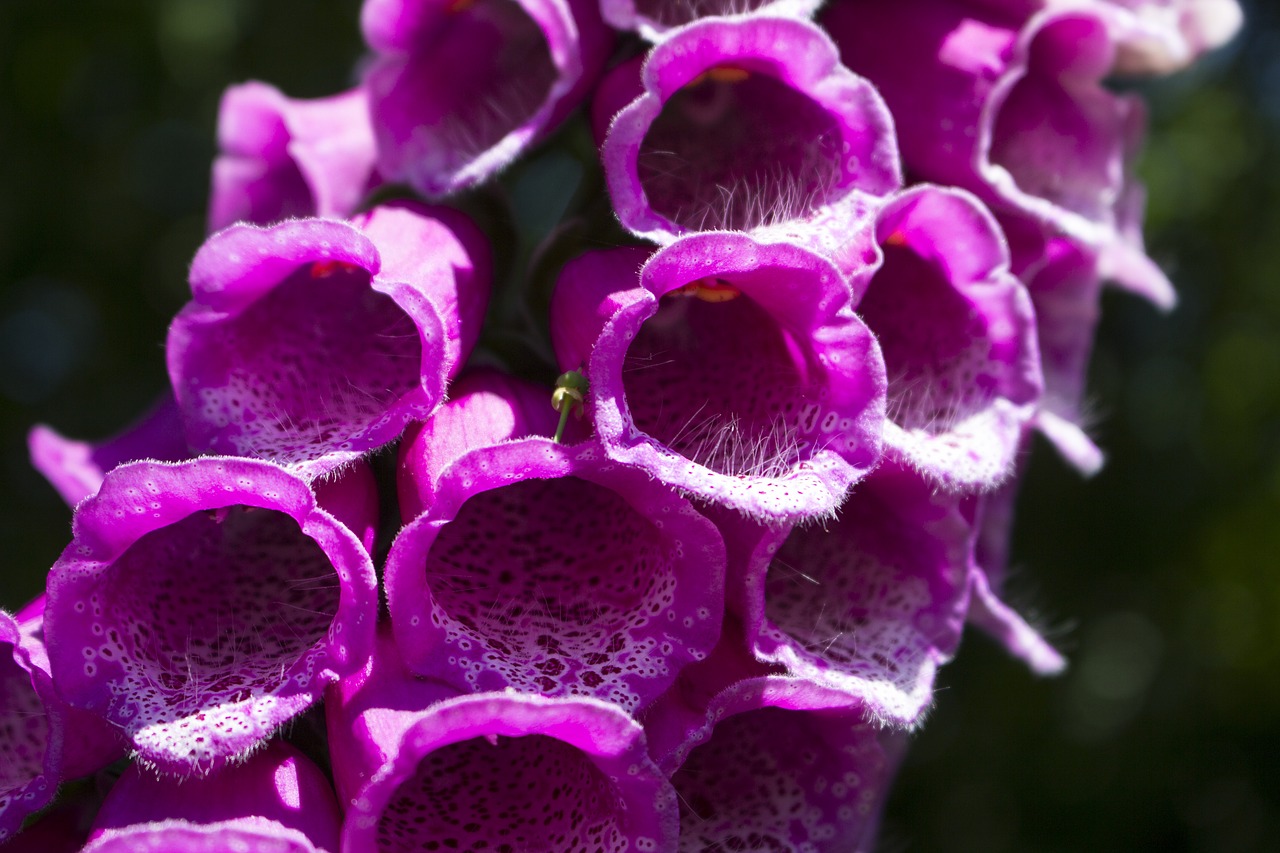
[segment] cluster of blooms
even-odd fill
[[[13,617],[0,613],[0,838],[8,850],[383,851],[859,850],[870,846],[893,770],[967,621],[990,633],[1039,673],[1061,669],[1058,653],[998,596],[1019,457],[1036,430],[1087,473],[1102,457],[1079,424],[1083,377],[1104,280],[1170,306],[1174,293],[1140,243],[1141,191],[1129,169],[1144,126],[1140,101],[1105,88],[1110,75],[1169,72],[1227,38],[1240,23],[1234,0],[831,0],[500,0],[365,0],[361,24],[372,54],[354,91],[298,102],[259,82],[230,88],[221,105],[208,237],[190,265],[191,300],[172,322],[165,351],[173,392],[139,423],[105,443],[73,442],[42,426],[31,432],[32,460],[75,509],[72,541],[49,572],[46,594]],[[598,175],[630,244],[579,253],[561,269],[541,332],[558,365],[475,359],[494,279],[490,234],[441,200],[489,181],[584,105],[599,146]],[[97,807],[112,771],[48,808],[60,783],[122,763],[131,760]],[[393,484],[380,488],[368,455],[399,439]],[[322,702],[326,735],[297,733]]]

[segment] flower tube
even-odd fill
[[[177,780],[158,777],[138,764],[131,765],[112,788],[96,820],[84,853],[141,853],[145,851],[181,850],[185,853],[221,853],[232,849],[241,853],[337,853],[341,815],[331,787],[320,768],[293,747],[276,740],[244,761],[210,776]]]
[[[406,182],[428,197],[439,197],[487,180],[551,130],[577,105],[601,70],[612,44],[611,33],[601,20],[597,0],[365,0],[360,19],[366,40],[378,55],[364,76],[378,148],[378,168],[388,179]]]
[[[1022,23],[1018,16],[942,0],[903,0],[893,3],[847,0],[831,5],[821,19],[839,45],[843,62],[878,85],[897,122],[904,165],[921,178],[971,190],[998,215],[1013,215],[1034,221],[1050,237],[1064,235],[1097,251],[1101,273],[1166,308],[1176,300],[1170,282],[1145,254],[1141,239],[1142,191],[1131,169],[1145,126],[1145,111],[1139,97],[1108,92],[1102,80],[1116,68],[1118,40],[1139,23],[1108,4],[1055,6]]]
[[[808,216],[851,195],[884,196],[903,183],[891,116],[873,86],[840,64],[836,48],[823,31],[805,21],[761,15],[735,18],[706,18],[678,30],[649,53],[642,70],[643,93],[617,112],[600,152],[614,208],[622,225],[636,235],[663,245],[688,231],[740,230]],[[601,91],[625,93],[629,88],[606,80]],[[614,115],[612,105],[596,104],[597,115]],[[623,65],[614,74],[633,74],[633,67]]]
[[[716,651],[707,660],[686,669],[675,686],[645,715],[645,727],[656,763],[670,776],[680,808],[679,852],[688,853],[711,850],[805,850],[820,853],[871,851],[889,784],[905,749],[904,735],[878,728],[850,697],[788,674],[754,673],[740,635],[729,624]]]
[[[576,851],[671,850],[676,837],[676,806],[672,790],[647,755],[642,728],[614,704],[584,697],[551,698],[513,691],[462,695],[440,683],[413,678],[400,660],[389,632],[383,631],[370,670],[331,687],[326,704],[335,779],[342,800],[350,802],[343,830],[344,850],[397,853],[427,849],[462,849]]]
[[[686,501],[641,471],[612,463],[593,441],[564,446],[542,437],[517,438],[470,450],[454,460],[438,452],[440,442],[425,431],[405,455],[420,459],[417,469],[426,510],[399,533],[386,562],[385,583],[396,641],[410,669],[469,691],[514,689],[548,695],[586,695],[609,701],[632,712],[664,690],[682,666],[706,655],[716,640],[723,610],[723,545],[717,530]],[[499,399],[476,401],[474,393],[445,404],[476,422],[479,434],[514,406]]]
[[[374,164],[376,149],[369,118],[366,92],[359,88],[327,98],[300,100],[287,98],[275,87],[256,81],[228,88],[221,100],[218,121],[218,155],[213,164],[207,228],[212,233],[240,221],[266,225],[289,217],[318,216],[347,217],[354,213],[368,190],[377,182]]]
[[[467,219],[452,211],[399,203],[379,207],[349,223],[319,219],[289,221],[269,228],[236,225],[211,237],[195,256],[191,271],[192,300],[171,323],[167,347],[169,372],[190,442],[198,450],[270,459],[314,478],[396,438],[410,420],[426,418],[442,398],[445,387],[475,343],[488,299],[490,273],[487,244]]]
[[[878,462],[883,428],[885,376],[882,357],[873,336],[851,310],[854,294],[837,269],[826,259],[788,243],[761,243],[747,235],[713,232],[686,236],[647,259],[638,249],[591,253],[566,266],[552,299],[552,336],[562,369],[584,368],[592,386],[587,399],[598,438],[611,458],[640,468],[673,487],[755,517],[778,521],[832,514],[847,489]]]
[[[247,459],[203,457],[180,464],[130,463],[108,473],[99,492],[78,506],[71,543],[50,571],[45,625],[52,671],[63,697],[124,730],[142,762],[170,774],[206,773],[253,751],[279,726],[314,703],[327,683],[360,667],[369,656],[377,605],[376,583],[370,554],[347,526],[319,506],[307,484],[274,464]]]
[[[886,453],[907,464],[940,487],[954,491],[992,489],[1011,474],[1022,431],[1033,416],[1040,398],[1042,380],[1032,304],[1025,287],[1010,273],[1008,252],[1000,229],[989,212],[967,192],[920,185],[894,198],[880,211],[876,235],[885,257],[856,308],[875,335],[886,360],[888,413],[885,429]]]

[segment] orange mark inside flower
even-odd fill
[[[445,7],[447,13],[458,13],[464,11],[473,5],[477,0],[450,0]]]
[[[904,232],[899,230],[892,233],[882,242],[884,246],[899,247],[907,245],[907,238]]]
[[[711,68],[698,75],[689,82],[685,87],[694,87],[706,82],[727,83],[740,83],[749,78],[751,72],[746,69],[728,65],[720,65]]]
[[[741,295],[741,291],[736,287],[720,279],[705,278],[684,285],[670,292],[675,295],[691,296],[705,302],[712,303],[726,302],[734,299]]]
[[[331,276],[336,273],[353,271],[358,268],[353,264],[341,261],[319,261],[312,264],[310,273],[313,278],[326,278]]]

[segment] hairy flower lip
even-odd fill
[[[693,0],[680,4],[666,4],[664,0],[600,0],[603,17],[608,24],[620,30],[637,32],[641,37],[651,42],[658,42],[670,36],[680,28],[706,16],[728,17],[734,15],[765,14],[785,18],[809,19],[821,4],[821,0],[755,0],[746,4],[732,0],[702,4]],[[688,14],[668,7],[682,5],[687,8]],[[701,4],[710,7],[708,12],[697,9]]]
[[[99,492],[81,504],[73,521],[73,540],[50,571],[46,626],[52,670],[61,692],[72,705],[91,711],[120,727],[133,742],[141,760],[169,773],[206,772],[253,751],[276,727],[317,700],[326,683],[360,667],[370,653],[376,609],[376,582],[370,557],[357,537],[316,503],[314,495],[304,482],[272,463],[229,457],[203,457],[183,463],[130,463],[108,473]],[[225,697],[217,693],[222,675],[202,692],[188,656],[188,678],[168,687],[145,650],[137,650],[127,622],[115,624],[126,605],[110,588],[114,566],[150,534],[179,535],[174,525],[205,511],[219,517],[234,507],[262,508],[292,519],[301,541],[325,554],[338,585],[334,615],[316,642],[293,659],[280,661],[280,672],[266,685],[244,670],[226,669],[223,675],[249,679],[247,686]],[[154,593],[166,596],[145,605],[167,608],[177,595],[171,590],[127,589],[118,594],[143,597]],[[195,636],[206,657],[218,655],[219,639]],[[237,645],[232,657],[255,665],[250,648]],[[231,589],[226,594],[252,595],[254,591]],[[187,637],[200,624],[194,613]],[[263,618],[281,620],[280,609]],[[152,693],[149,699],[139,692],[144,686]]]
[[[552,301],[552,338],[563,370],[584,364],[592,386],[587,399],[597,435],[612,459],[641,468],[666,483],[705,500],[729,505],[750,515],[782,522],[834,512],[848,487],[873,467],[880,457],[885,385],[883,360],[871,334],[851,310],[852,290],[836,268],[818,255],[789,243],[764,243],[740,233],[706,232],[687,236],[654,254],[632,280],[629,274],[643,256],[628,250],[584,256],[565,268]],[[705,279],[721,279],[738,289],[790,351],[791,370],[803,370],[807,385],[800,394],[792,386],[785,401],[766,401],[768,412],[736,411],[728,413],[746,419],[748,431],[741,440],[748,456],[763,454],[777,463],[761,472],[748,467],[740,471],[714,469],[669,447],[665,439],[646,433],[638,423],[624,383],[628,354],[645,324],[657,315],[663,295]],[[698,416],[700,398],[671,402],[686,407],[691,418]],[[772,424],[758,437],[754,419],[767,413]],[[741,384],[752,367],[732,379]],[[708,417],[725,415],[713,407]],[[706,441],[721,442],[714,433]]]
[[[705,18],[679,29],[650,52],[641,72],[645,92],[616,114],[600,151],[610,195],[619,221],[635,235],[664,245],[688,229],[655,210],[640,179],[639,157],[646,136],[671,96],[715,66],[747,63],[756,71],[774,77],[826,110],[840,132],[838,176],[823,204],[854,193],[885,195],[903,184],[891,114],[872,86],[840,64],[837,48],[818,27],[800,20],[758,15],[738,18]]]
[[[488,299],[490,268],[487,243],[472,223],[457,212],[402,202],[380,206],[348,223],[322,219],[294,220],[266,228],[239,224],[212,236],[196,255],[191,272],[193,299],[172,322],[167,345],[168,368],[190,442],[197,450],[270,458],[314,479],[394,439],[410,420],[425,418],[442,399],[445,387],[475,342]],[[338,321],[335,307],[348,313]]]

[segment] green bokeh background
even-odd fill
[[[1034,451],[1015,530],[1011,599],[1046,625],[1073,663],[1065,677],[1038,682],[981,636],[968,636],[957,661],[942,672],[935,711],[916,738],[889,807],[881,846],[884,851],[1265,851],[1280,839],[1280,566],[1280,168],[1280,11],[1256,1],[1243,38],[1187,74],[1142,86],[1151,103],[1152,132],[1140,169],[1150,188],[1148,247],[1180,287],[1181,304],[1166,317],[1124,293],[1109,293],[1090,382],[1096,435],[1111,458],[1100,476],[1082,481],[1041,442]],[[320,96],[348,86],[361,53],[355,0],[10,0],[0,5],[0,515],[0,606],[13,610],[34,594],[69,535],[69,512],[26,461],[25,432],[43,421],[74,437],[102,437],[131,419],[164,389],[163,340],[168,321],[186,299],[185,266],[201,240],[217,100],[225,85],[252,78],[269,80],[293,96]]]

